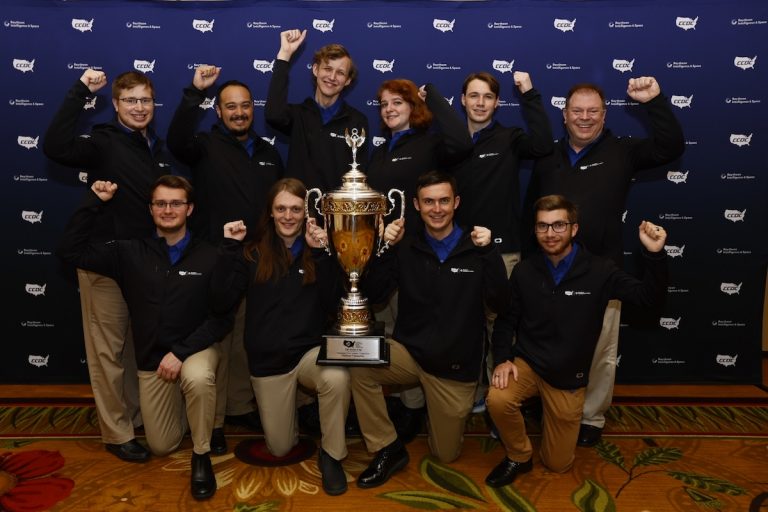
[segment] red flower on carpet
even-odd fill
[[[55,504],[69,496],[74,486],[74,480],[53,476],[48,476],[64,467],[65,459],[58,451],[36,450],[31,450],[24,452],[13,453],[7,452],[0,455],[0,510],[11,512],[34,512],[47,510]]]

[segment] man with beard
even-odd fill
[[[312,64],[312,78],[315,85],[314,94],[299,104],[288,104],[289,62],[306,37],[306,30],[291,29],[280,33],[280,46],[274,66],[265,109],[265,117],[271,127],[290,138],[285,176],[300,179],[308,189],[317,187],[326,192],[341,185],[341,176],[349,170],[352,162],[352,152],[345,141],[345,132],[370,135],[368,121],[365,115],[345,102],[341,97],[344,90],[353,83],[357,75],[357,69],[347,49],[339,44],[329,44],[315,52]],[[357,150],[357,163],[368,162],[367,142]]]
[[[557,143],[552,153],[536,160],[525,203],[529,205],[544,195],[562,194],[580,206],[583,225],[578,238],[593,254],[610,258],[621,268],[623,264],[622,231],[622,215],[632,182],[639,171],[671,163],[682,155],[685,145],[682,129],[656,79],[648,76],[628,79],[627,95],[647,112],[651,132],[649,137],[618,137],[605,127],[606,109],[605,95],[599,86],[588,83],[576,84],[569,90],[562,114],[567,134]],[[593,446],[599,442],[607,410],[611,403],[616,372],[621,306],[620,300],[611,300],[606,307],[602,331],[596,348],[584,404],[584,410],[578,444],[585,447]],[[522,225],[530,231],[534,212],[530,207],[524,207],[524,215],[530,218]]]
[[[520,409],[521,402],[533,396],[540,396],[543,404],[542,438],[540,450],[541,462],[552,472],[566,472],[573,463],[590,366],[602,326],[603,314],[609,300],[618,299],[647,307],[658,305],[666,291],[666,263],[664,247],[666,232],[659,226],[643,220],[638,229],[646,266],[645,279],[641,281],[624,272],[609,258],[592,255],[587,248],[573,239],[580,229],[577,206],[559,194],[541,197],[534,205],[536,214],[534,228],[540,252],[525,259],[513,269],[510,279],[511,301],[495,321],[492,346],[495,364],[487,402],[487,406],[506,450],[506,457],[486,477],[486,485],[500,487],[510,484],[518,474],[531,471],[533,450]]]
[[[191,219],[191,228],[195,234],[217,246],[223,239],[222,226],[228,222],[240,220],[254,226],[265,205],[267,191],[283,174],[283,165],[278,151],[253,131],[253,100],[249,88],[242,82],[231,80],[220,85],[216,94],[215,110],[219,121],[207,132],[195,132],[204,112],[199,106],[206,100],[206,92],[220,76],[221,68],[210,65],[200,65],[194,72],[192,84],[184,89],[182,99],[173,117],[168,134],[168,147],[178,159],[190,166],[198,194],[195,214]],[[223,429],[224,421],[256,430],[260,429],[259,416],[255,409],[243,341],[245,306],[241,303],[233,330],[222,342],[223,355],[218,371],[217,411],[212,440],[213,454],[224,454],[227,450]]]

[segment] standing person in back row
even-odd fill
[[[651,134],[649,138],[615,136],[605,125],[605,95],[599,86],[587,83],[574,85],[568,93],[563,113],[566,135],[557,144],[553,153],[536,161],[525,203],[531,205],[542,196],[553,194],[564,195],[580,207],[582,226],[577,239],[593,254],[612,259],[619,267],[623,268],[622,215],[632,180],[638,171],[668,164],[682,155],[685,143],[682,130],[654,77],[629,78],[627,96],[641,104],[648,116]],[[602,331],[596,347],[584,404],[584,411],[578,441],[579,446],[594,446],[600,439],[605,420],[605,413],[611,404],[616,368],[621,305],[620,300],[610,300],[606,309]],[[528,219],[523,228],[532,231],[534,211],[528,206],[523,210]]]
[[[298,178],[309,188],[319,187],[324,193],[341,185],[341,176],[349,170],[352,162],[352,152],[346,143],[345,132],[369,135],[368,120],[364,114],[347,104],[342,98],[343,90],[353,83],[357,75],[357,70],[347,49],[339,44],[329,44],[315,52],[312,64],[312,78],[315,85],[314,94],[299,104],[288,104],[289,62],[306,37],[306,30],[291,29],[280,33],[280,47],[274,66],[265,109],[266,122],[273,128],[290,138],[285,176]],[[357,162],[368,161],[367,143],[358,149]]]
[[[541,157],[551,153],[553,147],[550,123],[543,106],[540,93],[534,88],[528,72],[514,71],[513,83],[519,90],[522,115],[528,125],[528,132],[519,126],[505,127],[494,118],[499,104],[500,84],[492,74],[485,72],[471,73],[463,83],[461,101],[466,113],[468,130],[474,144],[474,150],[471,157],[461,162],[455,172],[463,207],[457,210],[457,218],[461,224],[486,226],[491,230],[494,243],[499,247],[508,276],[520,258],[521,252],[519,168],[521,160]],[[484,374],[480,382],[473,412],[481,412],[485,409],[486,381]],[[489,340],[495,315],[489,311],[487,315],[487,327]]]
[[[47,157],[59,164],[88,171],[88,184],[103,180],[120,183],[121,193],[106,205],[97,225],[90,234],[92,242],[104,242],[108,240],[142,238],[151,234],[154,228],[151,217],[147,215],[147,201],[151,188],[159,176],[175,172],[172,158],[151,126],[154,115],[155,89],[149,77],[135,71],[123,72],[113,80],[111,94],[115,117],[111,122],[95,125],[87,135],[79,135],[75,129],[87,99],[108,84],[107,76],[103,71],[87,69],[69,91],[44,135],[43,149]],[[142,424],[139,408],[135,359],[127,306],[117,283],[111,278],[89,270],[78,268],[77,272],[81,303],[84,341],[90,380],[93,391],[102,439],[107,450],[123,460],[133,462],[146,462],[151,455],[135,438],[134,427]]]
[[[252,95],[247,85],[236,80],[226,81],[217,88],[215,110],[219,121],[207,132],[195,132],[204,111],[199,107],[206,100],[206,93],[220,76],[221,68],[209,64],[196,67],[191,85],[186,87],[168,130],[168,146],[178,159],[190,166],[198,193],[195,215],[190,219],[193,230],[197,235],[218,246],[223,240],[222,225],[239,219],[253,226],[266,206],[267,191],[283,174],[283,163],[277,150],[253,131],[254,112]],[[219,456],[227,451],[223,428],[224,421],[254,430],[261,430],[260,419],[255,407],[243,342],[245,307],[244,303],[239,306],[233,330],[221,343],[223,355],[217,373],[217,411],[212,440],[212,452]]]

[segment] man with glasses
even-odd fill
[[[77,125],[88,99],[107,84],[106,73],[88,68],[69,91],[47,130],[43,142],[43,150],[48,157],[59,164],[88,172],[88,183],[103,180],[120,183],[121,193],[107,205],[98,220],[98,227],[90,231],[93,242],[117,239],[143,238],[152,232],[153,224],[147,214],[146,199],[154,182],[159,176],[174,172],[173,160],[150,125],[153,119],[155,91],[151,79],[135,71],[126,72],[116,77],[112,85],[112,105],[117,115],[111,122],[95,125],[87,135],[79,135]],[[145,462],[151,454],[135,439],[134,428],[142,423],[138,405],[138,389],[133,344],[129,327],[129,313],[119,287],[112,279],[94,272],[78,269],[84,340],[90,378],[103,441],[108,451],[125,461]]]
[[[627,95],[647,112],[651,134],[649,138],[616,136],[605,126],[606,110],[604,93],[597,85],[586,83],[574,85],[568,93],[563,111],[564,122],[567,133],[557,144],[553,153],[536,161],[526,198],[524,229],[531,229],[533,212],[530,205],[540,197],[551,194],[562,194],[580,206],[583,227],[579,232],[579,241],[594,254],[610,258],[621,268],[623,264],[622,220],[626,199],[633,179],[638,171],[668,164],[681,156],[685,145],[682,129],[654,77],[639,77],[628,80]],[[616,369],[621,303],[613,299],[606,307],[603,326],[590,372],[590,383],[587,389],[579,441],[579,446],[593,446],[599,441],[605,421],[604,415],[611,403]]]
[[[206,99],[206,92],[213,87],[220,75],[221,68],[211,65],[200,65],[195,70],[191,84],[184,89],[182,98],[168,130],[168,146],[176,158],[190,166],[197,191],[196,212],[191,220],[192,232],[217,246],[223,239],[221,226],[228,222],[243,220],[248,226],[255,226],[265,203],[268,190],[283,174],[283,163],[277,150],[253,131],[254,111],[252,94],[247,85],[236,80],[230,80],[221,84],[216,92],[215,111],[219,121],[206,132],[195,132],[205,111],[199,107]],[[260,419],[254,405],[254,399],[243,341],[245,314],[244,301],[238,311],[233,331],[222,342],[223,357],[218,372],[219,392],[212,450],[217,456],[227,452],[227,447],[223,429],[224,421],[254,430],[261,430]]]
[[[514,268],[509,281],[511,296],[509,307],[501,312],[495,323],[492,343],[495,366],[488,395],[487,406],[506,450],[506,456],[485,479],[490,487],[501,487],[512,483],[516,476],[532,469],[532,447],[520,409],[521,402],[533,396],[540,396],[543,404],[542,436],[540,454],[543,465],[553,472],[564,472],[572,467],[591,362],[601,329],[605,307],[610,299],[619,299],[647,307],[659,305],[666,291],[666,261],[664,247],[666,232],[660,227],[646,221],[640,223],[638,231],[646,268],[644,280],[639,280],[624,272],[609,258],[592,255],[586,247],[573,240],[580,230],[577,206],[562,196],[550,195],[541,198],[533,205],[536,213],[534,228],[540,252],[525,259]]]
[[[155,226],[154,235],[138,239],[89,242],[93,230],[98,229],[99,220],[108,213],[107,206],[126,191],[115,182],[98,180],[92,184],[83,201],[68,223],[56,254],[66,262],[114,279],[122,291],[131,313],[131,325],[134,335],[140,400],[147,443],[155,456],[163,456],[177,450],[189,427],[193,444],[191,463],[191,494],[194,499],[208,499],[216,492],[216,481],[210,458],[210,441],[216,406],[216,369],[221,356],[218,341],[232,329],[233,315],[212,290],[211,282],[218,255],[218,247],[191,235],[187,227],[187,219],[194,209],[191,185],[184,177],[168,175],[159,178],[151,190],[149,212]]]

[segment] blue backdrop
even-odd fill
[[[308,28],[304,49],[294,57],[289,100],[298,102],[311,93],[309,63],[315,48],[336,41],[350,48],[361,75],[346,99],[369,116],[375,144],[380,131],[375,91],[384,79],[404,76],[418,83],[433,82],[459,111],[462,79],[472,71],[494,71],[503,86],[498,119],[505,124],[523,125],[511,77],[514,70],[528,71],[544,97],[556,136],[562,135],[562,108],[569,85],[583,81],[599,82],[607,92],[607,124],[615,133],[642,136],[647,133],[642,109],[625,95],[628,77],[655,75],[685,128],[686,152],[673,166],[641,173],[634,185],[624,215],[627,268],[633,269],[637,245],[635,226],[645,217],[668,228],[671,277],[668,300],[661,316],[625,309],[622,322],[618,379],[624,382],[760,382],[762,306],[767,254],[765,202],[768,197],[768,79],[764,62],[768,48],[768,4],[763,0],[587,1],[384,2],[285,2],[277,1],[189,2],[6,0],[0,7],[0,65],[3,71],[0,87],[0,149],[4,157],[0,212],[7,233],[2,249],[3,349],[0,382],[87,382],[77,286],[73,271],[62,267],[52,253],[65,222],[82,195],[87,177],[83,171],[49,163],[41,151],[43,133],[67,90],[88,66],[105,71],[110,79],[127,69],[138,69],[150,75],[157,89],[156,127],[163,137],[182,92],[200,63],[222,66],[222,80],[240,79],[253,89],[257,130],[286,154],[285,140],[264,126],[263,108],[281,30]],[[83,110],[82,130],[113,115],[107,87]],[[201,128],[206,130],[216,117],[211,107]]]

